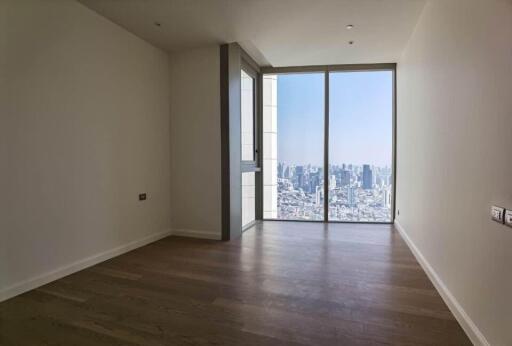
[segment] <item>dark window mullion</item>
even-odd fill
[[[328,222],[329,220],[328,216],[329,212],[329,74],[328,70],[325,70],[324,75],[324,108],[325,112],[324,119],[324,205],[324,222]]]

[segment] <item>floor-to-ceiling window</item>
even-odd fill
[[[262,123],[263,153],[263,219],[326,221],[357,222],[391,222],[393,217],[393,183],[394,67],[381,69],[339,70],[327,68],[318,72],[276,72],[263,75],[263,119]]]
[[[293,73],[291,74],[265,75],[263,82],[263,143],[264,196],[263,217],[269,219],[300,220],[324,220],[323,188],[324,172],[324,73]]]
[[[393,186],[392,172],[393,118],[393,71],[363,71],[359,72],[329,72],[329,164],[328,195],[329,221],[390,222],[392,215],[391,207]]]

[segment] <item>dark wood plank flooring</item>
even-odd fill
[[[436,291],[404,242],[392,226],[280,222],[264,222],[245,232],[241,240],[225,242],[169,237],[31,291],[0,304],[0,345],[304,345],[471,345],[469,340]]]

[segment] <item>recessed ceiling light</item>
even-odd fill
[[[350,24],[348,24],[347,26],[346,24],[346,29],[350,30],[354,28],[354,25]]]

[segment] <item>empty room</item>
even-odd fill
[[[481,345],[512,346],[512,0],[0,0],[0,217],[0,346],[63,345],[242,345]]]

